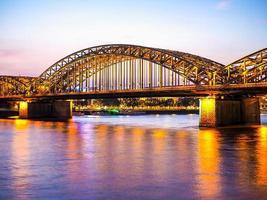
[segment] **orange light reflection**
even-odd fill
[[[219,145],[217,132],[214,128],[214,130],[200,130],[198,136],[198,167],[199,175],[197,181],[199,182],[198,187],[199,192],[200,196],[204,199],[208,198],[211,199],[215,199],[220,195],[221,189],[220,165]]]
[[[256,148],[257,154],[257,165],[258,163],[257,172],[257,183],[261,185],[267,185],[267,127],[260,127],[259,130],[258,135],[259,133],[259,139]]]
[[[19,199],[25,199],[27,198],[23,195],[27,190],[29,186],[30,188],[30,183],[27,178],[32,174],[27,166],[27,162],[28,163],[30,158],[29,143],[29,136],[26,130],[29,124],[29,120],[22,120],[18,119],[16,120],[15,121],[15,126],[16,132],[13,136],[12,145],[12,162],[14,167],[12,167],[12,172],[14,179],[14,186],[16,194],[21,198]]]

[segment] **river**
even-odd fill
[[[40,199],[98,199],[102,200],[109,199],[120,200],[167,199],[267,199],[267,124],[267,115],[262,115],[262,125],[246,127],[239,126],[215,129],[198,128],[198,115],[154,115],[132,116],[85,116],[75,117],[67,122],[58,122],[0,119],[0,200],[15,199],[23,200]]]

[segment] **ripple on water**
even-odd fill
[[[155,199],[266,199],[267,193],[267,129],[266,125],[250,127],[235,127],[216,129],[198,129],[198,115],[141,115],[139,116],[91,116],[75,117],[68,122],[48,122],[24,120],[0,120],[0,199]],[[267,124],[267,117],[263,114],[262,119],[263,124]]]

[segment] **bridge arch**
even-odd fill
[[[232,63],[225,66],[220,73],[222,74],[224,84],[242,84],[251,83],[266,82],[267,80],[267,48],[264,48],[235,61]]]
[[[217,85],[221,91],[228,87],[243,87],[250,83],[258,85],[267,82],[267,48],[260,50],[242,58],[226,66],[206,58],[191,54],[171,50],[124,44],[113,44],[92,47],[78,51],[65,57],[54,64],[46,70],[38,77],[12,76],[0,76],[0,96],[19,95],[24,95],[28,96],[35,95],[41,95],[49,93],[55,94],[60,93],[85,92],[97,92],[103,88],[108,93],[113,90],[136,89],[144,89],[147,87],[156,87],[154,88],[169,86],[183,86],[189,84],[194,86],[198,90],[203,90],[204,87],[198,87],[198,85],[212,86]],[[125,74],[126,83],[117,83],[117,84],[112,83],[118,81],[118,73]],[[107,78],[109,80],[113,78],[111,87],[107,82]],[[113,75],[109,77],[105,75],[112,71]],[[140,66],[146,68],[138,71]],[[167,76],[167,78],[158,78],[161,76]],[[143,78],[137,79],[135,75]],[[160,89],[165,91],[165,88]]]
[[[127,63],[127,61],[144,61],[165,68],[182,77],[192,84],[198,85],[205,84],[212,84],[221,83],[221,78],[217,71],[222,69],[223,65],[214,61],[205,58],[190,54],[176,51],[155,48],[123,44],[112,44],[110,45],[105,45],[93,47],[81,50],[67,56],[57,62],[47,69],[39,76],[39,80],[42,84],[46,84],[49,89],[58,87],[61,84],[69,84],[67,83],[63,83],[70,75],[74,79],[73,73],[82,73],[82,76],[89,76],[112,65],[120,63]],[[60,91],[64,92],[64,86]],[[74,69],[78,68],[78,72]],[[97,67],[99,64],[101,67]]]

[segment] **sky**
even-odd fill
[[[38,76],[46,69],[54,63],[67,55],[84,48],[105,44],[131,44],[182,51],[202,56],[224,64],[228,64],[240,58],[253,52],[267,47],[267,0],[130,0],[11,0],[0,0],[0,75],[17,75]]]

